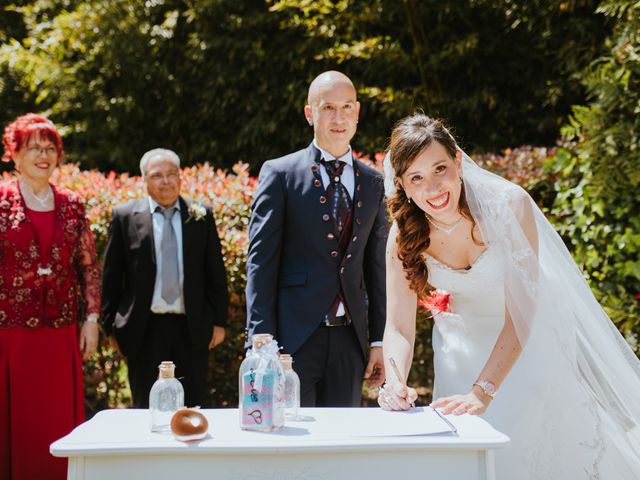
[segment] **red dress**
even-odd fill
[[[54,188],[55,209],[50,212],[37,212],[26,209],[16,182],[0,186],[0,479],[27,480],[66,478],[67,460],[53,457],[49,452],[49,445],[69,432],[84,419],[84,399],[81,356],[79,351],[77,318],[80,304],[84,304],[86,313],[99,313],[99,271],[92,238],[80,199],[72,193]]]

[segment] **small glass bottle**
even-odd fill
[[[280,360],[283,367],[285,378],[285,418],[293,420],[297,419],[300,405],[300,381],[298,375],[293,369],[293,359],[291,355],[287,354],[280,354]]]
[[[151,389],[149,399],[149,404],[151,415],[151,431],[161,433],[171,433],[171,429],[170,425],[172,416],[176,411],[184,406],[184,390],[182,384],[174,377],[175,365],[170,361],[163,361],[159,366],[159,375]]]
[[[272,431],[281,429],[284,425],[284,393],[285,385],[284,372],[278,357],[278,345],[271,334],[257,334],[252,336],[252,348],[248,350],[247,356],[240,366],[239,375],[239,398],[240,428],[245,430]]]

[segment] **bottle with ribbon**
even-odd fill
[[[279,359],[279,348],[277,343],[270,334],[256,334],[251,337],[252,345],[240,367],[239,376],[239,396],[240,428],[245,430],[268,431],[274,431],[284,427],[285,394],[285,375]]]

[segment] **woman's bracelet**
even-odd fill
[[[478,386],[483,392],[486,395],[493,399],[497,393],[497,389],[495,385],[491,382],[487,380],[478,380],[471,386]]]

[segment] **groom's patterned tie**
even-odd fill
[[[161,279],[162,283],[161,288],[161,297],[170,305],[174,304],[179,295],[178,252],[176,234],[172,222],[172,218],[176,210],[175,207],[166,208],[158,207],[158,211],[162,213],[164,217],[164,222],[162,231],[161,246],[162,262]]]
[[[351,233],[352,213],[352,200],[346,188],[341,180],[341,176],[346,163],[338,160],[330,160],[328,161],[323,159],[321,162],[324,166],[329,177],[329,183],[326,188],[329,200],[330,212],[334,227],[335,233],[339,241],[340,260],[346,252]],[[342,289],[340,289],[337,296],[332,305],[329,312],[325,315],[325,319],[331,323],[335,320],[340,303],[346,306]]]
[[[349,224],[351,219],[352,209],[351,198],[345,186],[341,181],[341,176],[346,163],[338,160],[325,161],[323,158],[322,163],[326,170],[330,180],[326,189],[330,200],[330,208],[335,230],[339,237],[341,250],[345,248],[348,243],[348,235],[343,235],[345,229]],[[345,243],[343,243],[344,237],[347,237]],[[341,255],[345,252],[341,251]]]

